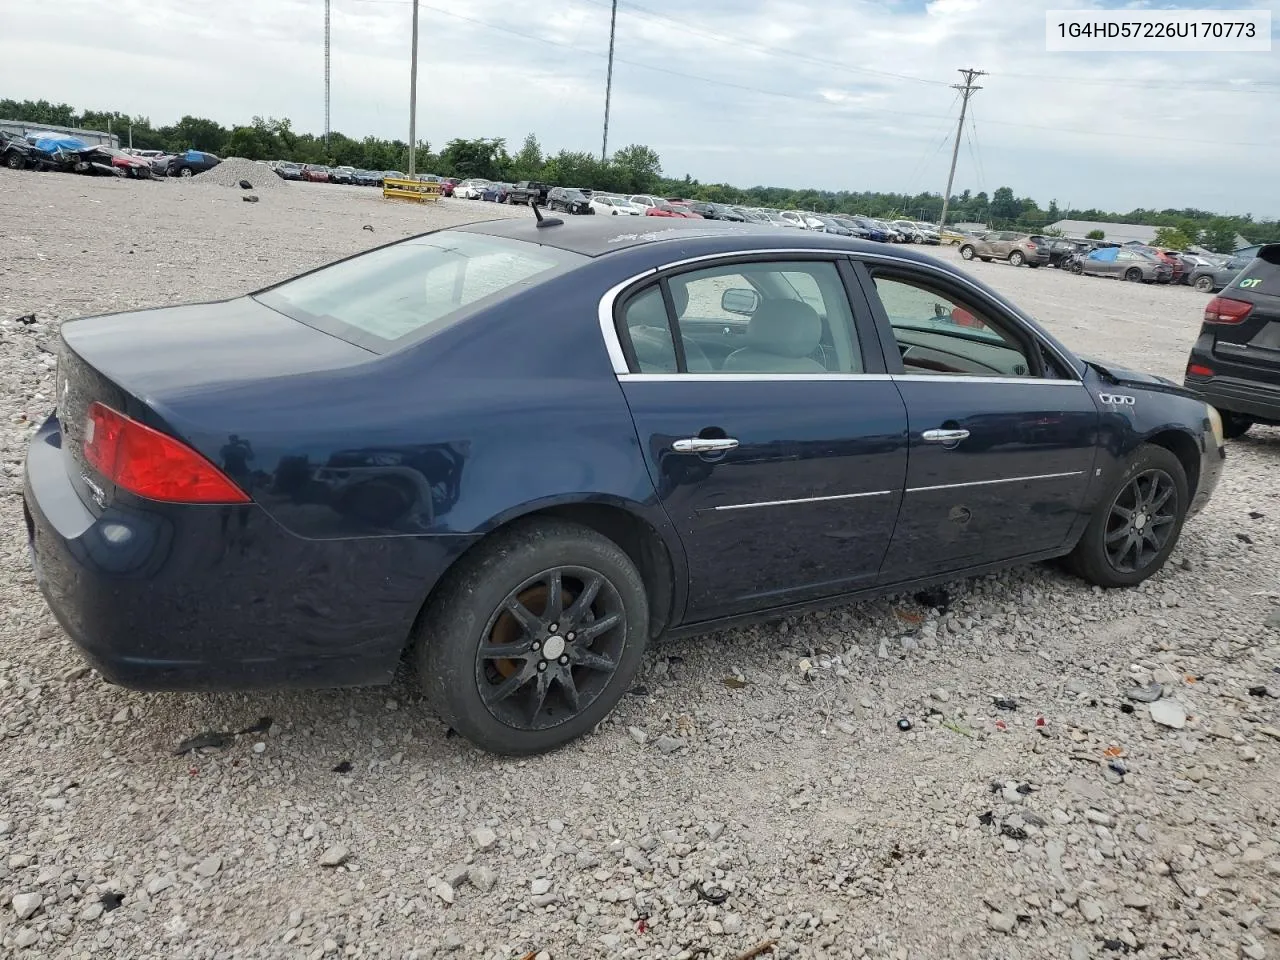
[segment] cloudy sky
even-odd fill
[[[619,0],[610,145],[640,142],[657,148],[666,173],[734,184],[907,191],[943,189],[958,112],[956,67],[985,69],[962,143],[955,190],[991,191],[1004,184],[1041,202],[1112,208],[1188,206],[1280,218],[1276,157],[1280,150],[1280,39],[1271,53],[1195,54],[1073,54],[1045,52],[1045,9],[1175,7],[1272,9],[1273,33],[1280,31],[1280,4],[1255,0],[1196,0],[1192,3],[1055,0]],[[257,115],[290,117],[299,131],[323,129],[323,0],[112,0],[62,0],[57,3],[6,2],[0,41],[0,96],[51,100],[146,115],[158,126],[189,112],[231,125]],[[502,136],[514,149],[531,130],[547,149],[600,150],[610,0],[433,0],[421,3],[418,135],[437,148],[452,137]],[[332,0],[332,128],[348,134],[407,138],[411,6],[408,0]]]

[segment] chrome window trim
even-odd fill
[[[891,490],[879,490],[847,494],[767,501],[715,506],[712,511],[728,511],[778,506],[784,506],[854,499],[891,495],[895,492]]]
[[[808,381],[889,381],[894,378],[890,374],[870,374],[836,373],[813,374],[727,373],[723,374],[699,372],[701,373],[631,373],[619,374],[617,378],[621,383],[642,382],[739,382]]]
[[[630,372],[615,328],[613,315],[616,299],[625,289],[646,278],[671,269],[707,262],[774,255],[810,255],[820,258],[835,256],[865,262],[872,261],[911,267],[930,273],[943,280],[958,283],[983,298],[992,298],[991,294],[963,275],[941,271],[929,264],[876,251],[869,252],[823,247],[788,247],[736,251],[702,255],[669,262],[639,273],[607,290],[600,301],[598,311],[601,329],[614,371],[618,375],[642,376]],[[1083,383],[1072,358],[1059,351],[1051,342],[1040,339],[1033,330],[1027,330],[1035,340],[1049,350],[1067,369],[1070,378],[1066,381],[1043,378],[1009,378],[1018,382]],[[995,301],[1025,324],[1019,308],[997,295]],[[983,382],[983,378],[955,375],[946,378],[968,382]],[[896,377],[917,377],[922,376],[903,374]],[[841,376],[861,376],[850,374]]]
[[[923,492],[991,485],[1028,481],[1055,479],[1084,475],[1087,471],[1072,471],[1041,475],[1034,475],[987,480],[906,488],[905,493]]]
[[[962,374],[894,374],[890,377],[895,381],[952,383],[959,382],[972,382],[990,384],[1016,384],[1050,386],[1065,386],[1084,387],[1083,382],[1078,380],[1031,377],[1003,376],[974,376]]]
[[[617,298],[625,289],[642,280],[657,273],[657,268],[652,268],[609,288],[603,296],[598,307],[598,318],[605,344],[614,372],[620,376],[629,373],[629,367],[615,327],[614,310]]]

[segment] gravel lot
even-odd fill
[[[1280,431],[1259,429],[1234,445],[1216,500],[1188,529],[1170,567],[1140,589],[1102,593],[1045,565],[951,585],[945,613],[903,596],[664,646],[652,652],[640,683],[600,732],[552,756],[516,762],[481,755],[440,727],[405,676],[389,689],[242,696],[142,695],[107,685],[86,669],[47,611],[28,570],[19,492],[25,439],[50,406],[52,365],[41,349],[64,318],[232,294],[430,226],[525,211],[455,200],[427,209],[381,202],[376,191],[292,184],[244,204],[238,190],[177,183],[143,183],[0,171],[0,445],[0,599],[0,955],[20,957],[433,957],[736,957],[769,939],[783,957],[1022,958],[1280,956],[1280,484]],[[968,269],[1011,295],[1081,351],[1179,378],[1206,297],[1194,292],[977,263]],[[1155,682],[1189,714],[1181,730],[1161,726],[1124,692]],[[244,731],[223,748],[175,756],[178,742],[203,731]]]

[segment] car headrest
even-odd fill
[[[673,302],[676,317],[679,318],[683,316],[688,306],[689,300],[689,295],[687,284],[680,280],[676,279],[669,283],[669,287]]]
[[[749,322],[746,337],[748,344],[754,349],[776,355],[794,358],[806,357],[815,351],[821,341],[822,331],[822,320],[816,311],[805,302],[790,300],[766,300],[761,302]]]

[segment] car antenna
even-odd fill
[[[550,227],[563,224],[563,220],[559,218],[549,217],[543,217],[537,205],[535,197],[530,197],[529,203],[533,210],[536,221],[536,228]]]

